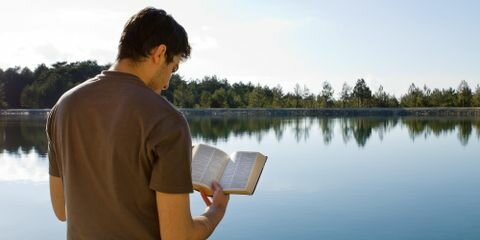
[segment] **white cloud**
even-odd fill
[[[406,91],[412,81],[421,86],[426,83],[429,87],[455,87],[461,79],[468,80],[472,88],[479,82],[478,70],[469,64],[476,58],[471,54],[475,48],[463,54],[469,61],[450,62],[451,57],[432,59],[438,54],[423,55],[412,50],[406,51],[401,50],[404,43],[376,30],[380,25],[370,26],[365,19],[351,19],[346,8],[330,14],[321,12],[313,14],[312,8],[326,4],[294,4],[276,3],[275,9],[270,9],[272,3],[253,4],[224,1],[170,1],[142,0],[119,4],[112,0],[99,1],[89,0],[82,1],[40,0],[19,0],[4,4],[0,10],[1,68],[19,66],[35,67],[40,63],[50,64],[57,61],[67,61],[96,60],[101,64],[114,61],[119,37],[124,24],[133,13],[148,5],[163,8],[182,24],[189,34],[193,50],[191,59],[181,66],[181,73],[189,79],[215,74],[220,77],[226,77],[233,82],[240,78],[274,86],[280,83],[288,92],[296,83],[307,85],[314,92],[320,91],[322,81],[329,81],[338,93],[344,81],[354,86],[356,79],[363,77],[374,92],[381,83],[387,92],[398,95]],[[453,46],[444,43],[446,52],[452,52]],[[423,46],[419,40],[414,45]]]
[[[271,31],[284,31],[293,30],[300,27],[303,27],[314,22],[316,18],[308,16],[307,17],[295,18],[289,18],[269,17],[265,17],[258,20],[258,21],[254,24],[263,29],[268,29]]]
[[[211,36],[194,36],[196,35],[192,36],[190,40],[192,47],[194,51],[200,51],[213,49],[219,47],[217,40],[217,39]]]
[[[211,30],[211,27],[206,25],[202,25],[204,26],[201,26],[201,30],[203,31],[207,31]]]
[[[41,45],[34,47],[34,52],[38,54],[41,59],[51,60],[60,59],[64,59],[68,58],[69,55],[60,51],[54,46],[51,44],[45,44]]]

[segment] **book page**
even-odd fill
[[[232,156],[227,166],[220,182],[220,183],[224,189],[246,189],[248,182],[250,176],[256,160],[257,156],[257,152],[235,152]]]
[[[216,148],[204,144],[200,144],[194,147],[192,155],[192,179],[193,183],[198,183],[206,185],[209,189],[213,180],[219,181],[228,162],[229,156],[224,152]]]

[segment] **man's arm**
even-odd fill
[[[198,239],[207,239],[224,216],[229,199],[229,195],[223,193],[222,189],[218,183],[214,183],[213,185],[214,193],[212,201],[202,193],[202,196],[207,206],[205,213],[200,216],[194,217],[191,216],[189,194],[172,194],[156,192],[157,207],[158,211],[160,226],[161,239],[179,239],[183,240]]]
[[[65,203],[63,185],[62,179],[59,177],[51,176],[50,174],[50,194],[53,210],[56,216],[59,220],[63,222],[66,221],[66,216]]]

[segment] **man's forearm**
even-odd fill
[[[205,213],[200,216],[194,217],[193,220],[194,231],[193,232],[193,239],[205,239],[209,237],[215,229],[223,217],[225,213],[225,209],[220,208],[216,208],[210,207]]]
[[[65,200],[63,186],[63,180],[59,177],[54,176],[50,175],[49,181],[50,189],[50,194],[53,210],[56,216],[60,221],[65,222],[67,218],[66,211]]]

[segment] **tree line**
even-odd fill
[[[186,108],[329,108],[333,107],[346,108],[383,107],[389,108],[400,107],[480,107],[480,88],[479,84],[473,90],[464,79],[460,82],[457,88],[439,89],[430,89],[426,85],[422,88],[412,83],[406,93],[397,98],[392,94],[386,93],[382,86],[373,91],[362,78],[358,79],[353,86],[345,82],[335,98],[335,91],[329,81],[324,81],[321,88],[316,93],[304,85],[296,84],[292,92],[285,92],[280,85],[273,87],[264,86],[241,82],[230,84],[227,79],[214,76],[206,76],[202,78],[187,81],[182,76],[175,74],[171,78],[170,88],[162,93],[167,99],[179,107]],[[62,94],[66,91],[89,78],[110,67],[110,65],[99,65],[96,61],[68,62],[58,62],[49,66],[42,64],[38,65],[33,71],[26,67],[12,67],[4,70],[0,68],[0,108],[51,108]]]

